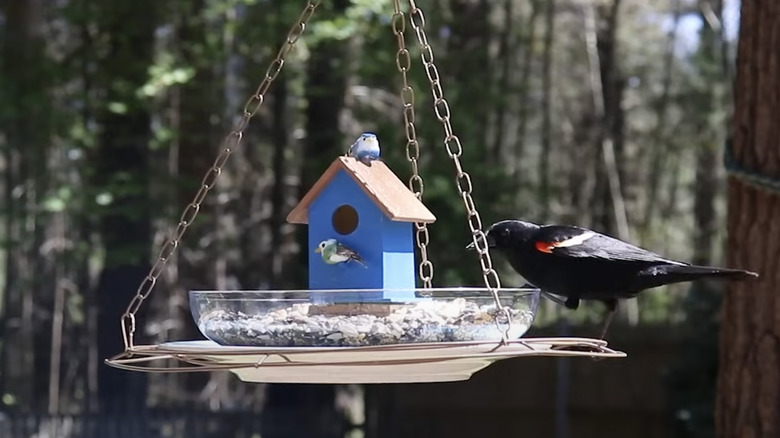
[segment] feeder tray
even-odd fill
[[[286,383],[346,384],[447,382],[468,380],[473,374],[500,360],[518,357],[534,357],[538,356],[565,357],[620,358],[626,354],[608,348],[605,341],[581,338],[530,338],[500,343],[492,341],[409,344],[357,347],[242,347],[222,346],[211,341],[190,341],[165,343],[157,346],[138,346],[132,352],[132,358],[117,358],[111,362],[114,367],[135,371],[156,372],[186,372],[228,370],[245,382]],[[153,368],[153,362],[172,359],[180,363],[180,367]]]
[[[474,373],[501,359],[532,356],[614,358],[627,356],[609,348],[604,340],[580,338],[522,338],[534,320],[540,295],[539,289],[503,289],[492,263],[480,217],[473,199],[471,178],[460,162],[463,148],[450,123],[451,116],[425,30],[423,11],[411,0],[408,20],[419,44],[423,66],[430,83],[435,115],[443,127],[445,151],[454,164],[456,186],[466,210],[468,224],[484,281],[485,288],[432,288],[433,264],[428,258],[428,224],[436,219],[422,203],[424,183],[418,172],[419,149],[414,122],[414,93],[406,77],[412,61],[404,39],[408,17],[401,11],[400,0],[393,0],[392,28],[398,44],[395,62],[402,79],[401,95],[406,138],[406,155],[413,171],[407,187],[380,161],[363,166],[351,157],[338,157],[288,217],[288,222],[309,224],[309,243],[334,232],[363,246],[365,264],[326,265],[310,254],[309,290],[291,291],[190,291],[191,312],[206,340],[170,342],[154,345],[135,345],[136,313],[152,291],[168,260],[172,257],[243,134],[320,1],[308,1],[258,88],[245,104],[243,112],[173,232],[120,320],[125,351],[105,361],[111,366],[134,371],[162,373],[212,371],[230,371],[246,382],[301,383],[400,383],[468,380]],[[413,234],[420,257],[418,272],[423,288],[416,288]]]

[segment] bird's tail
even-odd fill
[[[745,270],[704,266],[686,265],[665,265],[664,269],[668,275],[675,277],[677,281],[689,281],[706,278],[719,278],[727,280],[744,280],[758,277],[757,273]]]

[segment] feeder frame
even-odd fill
[[[170,350],[163,345],[151,346],[136,346],[133,341],[137,326],[136,314],[151,293],[164,268],[176,251],[186,231],[196,218],[206,196],[216,183],[233,150],[238,147],[251,120],[265,101],[265,94],[281,71],[289,54],[301,36],[321,0],[308,0],[301,13],[288,32],[286,39],[269,65],[259,86],[246,102],[241,116],[223,141],[217,157],[202,179],[200,187],[181,215],[176,227],[162,247],[154,264],[139,286],[135,295],[120,319],[124,348],[124,352],[106,360],[107,365],[128,370],[151,372],[180,372],[230,370],[251,367],[270,366],[259,361],[239,363],[220,363],[203,357],[202,352],[185,353]],[[456,187],[465,207],[468,224],[479,261],[485,286],[495,301],[498,312],[505,320],[497,316],[495,320],[502,334],[502,341],[481,341],[471,343],[475,345],[495,344],[495,348],[491,352],[469,355],[473,358],[484,357],[492,360],[520,356],[566,356],[625,357],[624,353],[609,349],[604,341],[578,338],[539,338],[531,340],[510,340],[507,335],[511,327],[509,309],[502,305],[499,296],[501,285],[498,273],[493,266],[481,218],[472,195],[473,187],[470,175],[464,169],[460,159],[463,147],[451,124],[451,113],[434,60],[433,50],[427,39],[425,15],[414,0],[409,0],[409,21],[420,49],[420,58],[430,85],[434,112],[443,129],[443,145],[454,166]],[[401,9],[401,0],[393,0],[392,30],[397,42],[396,65],[402,80],[400,91],[406,141],[406,156],[413,171],[407,186],[422,203],[425,182],[419,172],[420,147],[415,126],[414,91],[408,80],[408,73],[411,67],[411,55],[405,41],[406,16]],[[429,234],[426,223],[415,223],[415,240],[420,253],[418,275],[425,289],[431,288],[435,268],[428,257]],[[381,347],[356,347],[342,350],[379,351],[413,351],[422,348],[447,348],[446,344],[427,345],[401,344]],[[286,350],[263,349],[262,357],[281,356],[288,366],[303,366],[294,360],[295,354],[304,354],[311,350],[303,348],[293,353]],[[158,360],[177,360],[189,367],[157,367],[150,364]],[[521,344],[526,350],[501,353],[501,347],[507,348]],[[226,352],[219,350],[213,354],[242,357],[243,351]],[[399,360],[397,364],[414,363],[415,359]],[[360,366],[360,362],[344,363]],[[286,364],[271,364],[278,367]]]

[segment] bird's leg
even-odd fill
[[[610,324],[613,317],[616,311],[617,307],[617,299],[610,299],[604,301],[608,311],[604,325],[601,334],[600,338],[602,341],[605,337]]]

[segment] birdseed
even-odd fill
[[[202,314],[198,324],[201,331],[208,338],[222,345],[279,347],[300,346],[314,347],[337,346],[359,346],[435,342],[447,342],[489,340],[500,340],[501,333],[495,323],[496,312],[495,305],[479,305],[461,298],[448,301],[422,301],[398,306],[385,315],[364,314],[325,314],[315,311],[317,306],[309,303],[298,303],[259,315],[250,315],[237,311],[219,309]],[[512,321],[509,337],[516,338],[525,333],[532,323],[534,315],[530,309],[508,308]],[[498,320],[505,319],[502,313]]]

